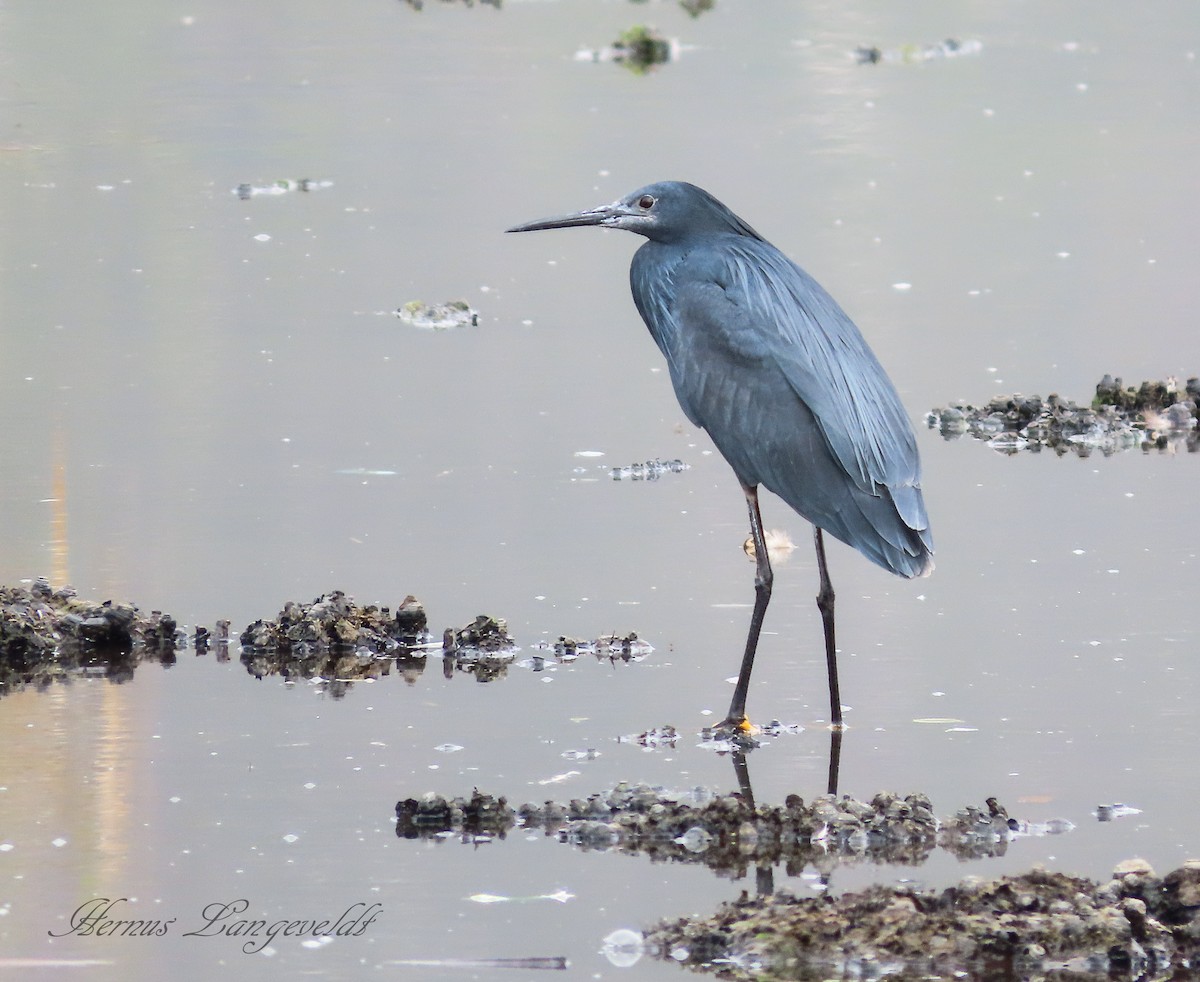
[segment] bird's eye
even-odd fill
[[[648,194],[645,194],[640,197],[638,201],[638,206],[643,210],[648,210],[653,207],[656,201],[654,197]]]

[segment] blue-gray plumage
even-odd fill
[[[588,225],[622,228],[647,237],[633,258],[629,279],[635,304],[667,361],[677,398],[689,421],[706,430],[741,482],[747,501],[756,553],[756,602],[741,671],[726,726],[744,730],[746,694],[761,625],[771,591],[772,575],[762,534],[756,487],[768,487],[814,525],[821,584],[818,602],[823,617],[829,674],[832,726],[842,726],[833,619],[834,594],[827,573],[822,528],[890,571],[909,578],[932,571],[932,541],[920,486],[920,467],[913,431],[895,389],[853,322],[812,278],[708,192],[685,182],[651,184],[610,205],[512,228],[509,232]]]

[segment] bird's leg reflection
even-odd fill
[[[831,728],[828,775],[827,790],[828,794],[836,796],[838,792],[838,785],[843,729],[839,727]]]
[[[739,788],[739,792],[743,800],[752,811],[756,808],[745,752],[739,749],[734,749],[731,754],[733,764]]]
[[[755,585],[756,598],[749,627],[745,651],[729,712],[724,727],[735,731],[744,731],[747,727],[745,708],[751,674],[758,642],[765,614],[772,592],[773,575],[764,536],[756,486],[743,486],[749,514],[752,539],[755,551],[756,568]]]
[[[830,745],[828,769],[827,794],[837,796],[838,790],[840,759],[843,735],[844,729],[840,726],[832,726],[830,733]],[[832,875],[832,868],[821,871],[819,881],[824,889],[828,890]]]
[[[746,753],[741,749],[734,749],[731,754],[739,795],[752,814],[756,808],[755,800]],[[841,728],[833,728],[830,734],[827,793],[836,796],[838,792],[838,781],[843,733]],[[774,891],[773,868],[771,864],[756,866],[756,893],[759,897],[772,895]],[[820,870],[820,883],[827,889],[830,882],[832,869]]]
[[[814,526],[814,538],[820,578],[820,588],[816,600],[822,619],[824,632],[831,711],[831,724],[835,730],[842,729],[843,723],[837,667],[834,618],[835,596],[828,571],[821,527]]]
[[[736,748],[731,754],[740,794],[744,802],[753,814],[756,806],[749,773],[748,763],[744,752]],[[774,894],[773,866],[769,863],[756,866],[756,894],[762,898]]]

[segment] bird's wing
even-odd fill
[[[729,304],[722,316],[736,318],[746,333],[759,341],[760,356],[777,364],[795,393],[812,412],[828,444],[847,474],[861,490],[874,494],[879,484],[894,489],[919,485],[919,460],[912,428],[896,390],[856,326],[832,298],[813,278],[767,242],[730,236],[728,248],[720,250],[720,268],[712,271]]]
[[[692,422],[705,427],[745,484],[764,483],[805,516],[886,567],[910,576],[930,570],[932,545],[920,485],[919,459],[912,429],[896,391],[854,324],[821,286],[767,242],[730,235],[713,244],[702,244],[651,283],[643,276],[639,308],[667,357],[679,401]]]
[[[908,576],[929,572],[932,546],[920,485],[919,463],[913,431],[894,388],[854,324],[819,285],[767,242],[730,234],[675,248],[648,243],[636,254],[630,277],[636,304],[667,360],[678,401],[691,422],[707,430],[744,485],[764,484],[811,521],[864,552],[880,565]]]

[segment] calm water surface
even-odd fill
[[[253,5],[11,4],[0,10],[0,290],[1,582],[45,575],[99,601],[111,597],[172,612],[183,624],[246,623],[338,587],[364,603],[421,598],[437,631],[485,612],[505,617],[518,642],[636,630],[657,648],[645,662],[617,666],[591,661],[481,684],[431,668],[408,684],[396,673],[335,700],[317,687],[251,679],[239,663],[183,652],[173,668],[145,665],[123,686],[95,680],[0,698],[0,960],[6,977],[115,979],[328,977],[515,978],[522,972],[394,967],[396,960],[568,956],[570,978],[677,978],[679,969],[647,962],[616,970],[597,952],[609,931],[712,908],[754,883],[578,849],[523,832],[483,846],[397,840],[391,811],[398,797],[483,790],[518,800],[585,796],[625,779],[726,791],[736,785],[730,761],[698,747],[697,730],[726,708],[753,595],[741,497],[730,470],[679,412],[661,361],[626,295],[632,236],[583,230],[504,238],[512,223],[605,202],[654,179],[679,178],[705,185],[823,281],[863,328],[916,421],[933,405],[1020,390],[1086,400],[1105,371],[1133,380],[1200,373],[1195,324],[1198,22],[1192,6],[989,5],[796,4],[726,0],[695,21],[668,3],[514,2],[500,11],[429,2],[421,14],[400,3]],[[1007,456],[918,431],[939,571],[919,584],[892,579],[840,545],[832,546],[847,719],[842,791],[925,790],[941,815],[994,794],[1022,819],[1069,818],[1074,833],[1013,843],[1005,858],[966,864],[938,855],[920,870],[858,866],[835,871],[834,890],[907,875],[932,885],[1043,865],[1099,877],[1133,854],[1164,870],[1200,852],[1197,799],[1197,459],[1187,455]],[[806,727],[751,756],[755,794],[768,803],[824,790],[826,692],[808,527],[773,498],[764,517],[800,545],[778,574],[749,708]],[[249,955],[233,937],[197,937],[207,905],[242,900],[260,918],[334,918],[357,903],[383,908],[361,935],[310,948],[290,937]],[[647,19],[683,44],[682,59],[646,77],[572,57]],[[92,897],[130,898],[125,915],[171,922],[164,938],[50,938]],[[950,36],[982,42],[978,55],[919,63],[854,64],[856,45],[925,45]],[[403,302],[459,299],[481,311],[477,329],[421,332],[390,315]],[[685,459],[691,469],[653,483],[612,482],[608,468],[654,457]],[[676,748],[648,753],[615,738],[669,722],[685,734]],[[235,185],[306,177],[332,185],[239,201]],[[1091,812],[1119,800],[1142,814],[1101,825]],[[561,890],[572,897],[480,905],[473,894],[542,899]]]

